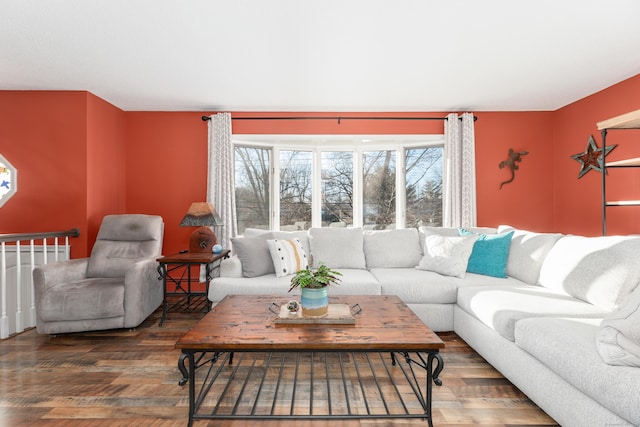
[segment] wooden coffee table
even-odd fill
[[[432,427],[432,384],[441,385],[439,375],[444,366],[439,350],[445,347],[443,341],[432,331],[396,296],[343,296],[330,299],[330,303],[348,304],[354,310],[355,324],[275,324],[277,308],[292,297],[237,295],[225,297],[174,345],[183,352],[177,364],[183,376],[180,385],[189,384],[189,425],[200,419],[243,419],[247,418],[276,419],[422,418]],[[196,395],[196,382],[200,389]]]

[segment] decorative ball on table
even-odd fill
[[[212,250],[214,254],[218,254],[222,253],[223,249],[221,245],[219,244],[215,244],[214,246],[213,244]]]

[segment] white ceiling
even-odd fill
[[[0,0],[0,90],[86,90],[127,111],[527,111],[556,109],[640,73],[640,1],[636,0],[313,0]]]

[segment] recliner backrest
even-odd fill
[[[87,277],[113,277],[117,278],[124,277],[128,269],[135,263],[146,258],[161,256],[163,235],[163,221],[161,216],[138,214],[106,215],[102,223],[88,263]]]

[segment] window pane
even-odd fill
[[[308,229],[311,225],[311,219],[312,207],[311,203],[312,193],[312,153],[303,151],[280,151],[279,161],[280,171],[280,229],[285,231],[294,230],[301,230]]]
[[[236,146],[235,151],[235,184],[238,231],[241,235],[246,227],[270,229],[269,213],[270,209],[269,194],[269,158],[270,150],[261,148]]]
[[[349,152],[322,152],[321,157],[322,213],[322,226],[345,226],[353,224],[353,153]]]
[[[442,226],[442,159],[443,147],[428,147],[424,148],[407,149],[405,161],[406,171],[406,227],[413,227],[422,225],[435,226]]]
[[[374,229],[378,230],[395,228],[396,212],[396,182],[395,178],[396,170],[396,151],[375,151],[363,153],[363,223],[366,228]]]

